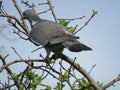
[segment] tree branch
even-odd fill
[[[34,9],[35,5],[34,2],[31,6],[29,3],[29,1],[27,1],[21,0],[21,4],[22,3],[29,7],[30,8]]]
[[[104,90],[113,85],[115,84],[113,83],[117,83],[115,82],[120,81],[120,73],[117,78],[114,79],[105,85],[103,86],[103,90]]]
[[[16,60],[11,62],[7,64],[5,63],[1,68],[0,66],[0,71],[1,73],[4,69],[13,64],[21,62],[45,62],[45,60],[35,59],[30,59],[32,60],[28,59],[23,59],[25,60]],[[0,54],[0,59],[3,61],[4,60],[2,56]]]
[[[81,16],[83,17],[73,18],[57,18],[57,20],[68,20],[72,21],[75,20],[82,19],[86,16]]]
[[[87,21],[86,23],[85,21],[85,23],[81,28],[74,32],[74,35],[84,28],[87,24],[88,26],[88,24],[96,14],[96,13],[93,12],[93,14],[91,16]]]
[[[18,5],[16,0],[12,0],[15,6],[21,17],[22,19],[23,16],[22,12],[19,6]],[[27,28],[24,29],[27,34],[29,34],[29,31],[27,25],[25,21],[23,21],[23,25]],[[22,27],[23,27],[23,26],[22,25]]]
[[[18,80],[17,82],[17,80],[13,78],[13,73],[11,69],[10,68],[9,69],[7,65],[4,69],[6,69],[6,70],[13,80],[19,90],[21,90],[21,84],[20,84]],[[5,64],[6,66],[6,63],[5,58],[7,57],[2,57],[0,54],[0,58],[4,66]],[[8,56],[8,55],[7,54],[7,56]]]
[[[52,7],[50,0],[47,0],[47,1],[52,13],[55,20],[57,23],[57,19],[53,9],[53,5]]]
[[[73,62],[74,60],[64,55],[65,54],[60,54],[59,57],[64,60],[70,64],[72,64],[73,67],[84,76],[85,76],[87,80],[88,80],[95,90],[102,90],[96,83],[94,79],[90,76],[88,72],[77,63],[74,62],[73,64]]]
[[[48,10],[41,12],[40,12],[36,14],[41,14],[46,13],[52,9],[49,8]],[[54,8],[53,6],[52,8]]]
[[[21,25],[20,26],[26,33],[27,34],[29,35],[29,31],[27,30],[26,26],[23,26],[19,20],[14,16],[2,14],[0,14],[1,17],[5,17],[8,18],[13,19],[19,24],[17,25]]]

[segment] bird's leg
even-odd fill
[[[49,58],[50,52],[51,51],[47,48],[45,48],[47,55],[44,60],[46,60],[44,61],[48,63],[52,60]]]
[[[59,54],[53,54],[51,58],[50,59],[50,60],[54,59],[55,60],[59,58]]]
[[[51,61],[49,57],[47,55],[44,60],[45,60],[46,63],[49,63]]]

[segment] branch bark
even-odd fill
[[[14,79],[13,77],[13,73],[11,69],[7,66],[5,68],[5,69],[11,77],[19,90],[23,90],[21,89],[21,85],[18,80]],[[5,58],[7,57],[2,57],[0,54],[0,58],[4,66],[5,65],[6,65],[6,63]]]
[[[103,90],[104,90],[113,85],[115,85],[113,84],[119,81],[120,81],[120,73],[117,78],[114,79],[105,85],[103,86]]]
[[[52,13],[55,20],[57,23],[57,19],[53,9],[53,5],[52,7],[50,0],[47,0],[47,1]]]
[[[26,27],[27,26],[23,26],[19,20],[14,16],[4,14],[0,14],[0,17],[4,17],[12,19],[14,19],[18,24],[26,33],[26,35],[29,35],[30,30],[29,32]],[[24,32],[24,34],[25,34],[25,33]]]
[[[14,4],[14,5],[19,13],[22,19],[23,16],[22,11],[17,3],[17,1],[16,0],[12,0]],[[24,29],[27,34],[29,34],[29,31],[27,25],[25,21],[23,21],[23,25],[27,28]],[[22,25],[22,27],[23,27],[23,26]]]
[[[90,18],[86,21],[84,25],[76,31],[75,30],[74,35],[84,28],[87,24],[88,26],[88,24],[96,14],[97,13],[93,13]]]
[[[1,73],[4,69],[13,64],[23,62],[45,62],[45,60],[35,59],[30,59],[32,60],[28,59],[23,59],[25,60],[16,60],[11,62],[7,64],[8,63],[3,64],[3,65],[1,68],[0,66],[0,71]],[[0,59],[3,60],[3,58],[0,54]]]
[[[67,62],[72,65],[77,71],[80,72],[82,75],[85,76],[87,80],[90,82],[90,83],[93,87],[95,90],[103,90],[96,84],[95,80],[90,76],[90,74],[83,68],[79,64],[74,62],[74,60],[66,56],[64,54],[60,54],[59,57]],[[74,63],[73,62],[74,62]]]

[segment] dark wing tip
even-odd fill
[[[69,46],[69,50],[73,52],[88,51],[91,51],[93,49],[83,44],[73,44],[70,48]]]
[[[92,48],[88,47],[85,49],[88,50],[92,51]]]

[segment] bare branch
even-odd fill
[[[52,9],[49,9],[47,10],[36,14],[41,14],[46,13]],[[53,6],[52,8],[54,8]]]
[[[94,12],[89,19],[88,19],[86,23],[85,21],[85,23],[81,28],[74,32],[74,35],[84,28],[92,19],[96,14]]]
[[[95,65],[94,64],[88,73],[90,74],[93,69],[95,68],[96,64]]]
[[[119,81],[120,81],[120,73],[117,78],[114,79],[105,85],[103,86],[103,90],[105,90],[109,87],[113,85],[115,85],[113,84]]]
[[[16,25],[17,24],[11,21],[13,20],[8,20],[9,23],[13,25],[12,26],[18,30],[18,31],[27,36],[28,36],[26,33],[19,29],[20,28]]]
[[[13,33],[17,34],[21,39],[28,40],[30,38],[27,38],[23,37],[20,33],[20,31],[18,31],[18,32],[13,29]]]
[[[21,59],[23,60],[16,60],[11,62],[7,64],[6,63],[1,67],[0,68],[0,72],[1,72],[6,68],[11,65],[16,63],[25,62],[25,63],[28,62],[45,62],[45,60],[35,59],[23,59],[25,60]],[[0,59],[3,60],[4,60],[2,56],[0,54]]]
[[[68,20],[72,21],[75,20],[82,19],[86,16],[81,16],[83,17],[73,18],[67,18],[69,19],[65,18],[57,18],[57,20]]]
[[[23,17],[22,12],[16,1],[17,0],[12,0],[14,4],[14,5],[19,13],[20,16]]]
[[[5,66],[7,67],[1,68],[0,67],[1,70],[0,71],[4,70],[2,69],[6,69],[6,70],[11,77],[12,78],[13,73],[11,69],[7,66],[6,65],[7,65],[5,59],[7,57],[2,57],[0,54],[0,58],[4,66]],[[14,82],[16,85],[18,89],[20,89],[20,85],[18,81],[17,80],[13,78]]]
[[[44,48],[45,47],[40,47],[36,49],[30,52],[32,52],[32,53],[40,49]]]
[[[52,75],[54,79],[55,77],[58,81],[60,79],[57,77],[55,76],[57,75],[55,75],[49,71],[45,69],[41,68],[40,69],[44,71],[45,71],[51,75],[51,77]]]
[[[19,20],[14,16],[2,14],[0,14],[1,17],[6,17],[12,19],[13,19],[17,22],[20,27],[21,25],[21,27],[26,33],[27,34],[29,35],[29,31],[28,31],[26,26],[23,26]]]
[[[53,72],[57,74],[60,75],[60,72],[59,72],[53,68],[53,67],[48,64],[47,67],[43,68],[41,67],[43,66],[34,66],[31,68],[39,69],[46,72],[52,76],[54,77],[52,78],[55,78],[60,81],[60,80],[55,74],[54,76]],[[53,71],[52,73],[49,71]],[[44,76],[43,79],[45,78]]]
[[[74,68],[84,76],[85,76],[87,80],[88,80],[95,90],[102,90],[96,83],[94,79],[90,76],[88,72],[78,64],[74,62],[73,64],[73,59],[72,59],[68,57],[63,54],[60,54],[59,57],[64,60],[70,64],[72,64]]]
[[[21,4],[22,3],[29,7],[30,8],[34,9],[35,5],[34,2],[31,6],[29,3],[29,1],[27,1],[21,0]]]
[[[47,3],[38,3],[38,5],[45,5],[49,3]]]
[[[18,5],[16,0],[12,0],[15,6],[21,17],[22,19],[23,15],[22,12],[19,6]],[[23,25],[27,28],[23,30],[25,30],[28,35],[29,33],[29,31],[27,25],[25,21],[23,21]],[[22,25],[22,27],[23,27],[23,26]]]
[[[49,6],[53,15],[55,21],[57,22],[57,19],[53,9],[53,5],[52,7],[51,2],[50,0],[47,0]]]
[[[11,47],[21,60],[22,60],[22,58],[15,49],[14,47]]]

